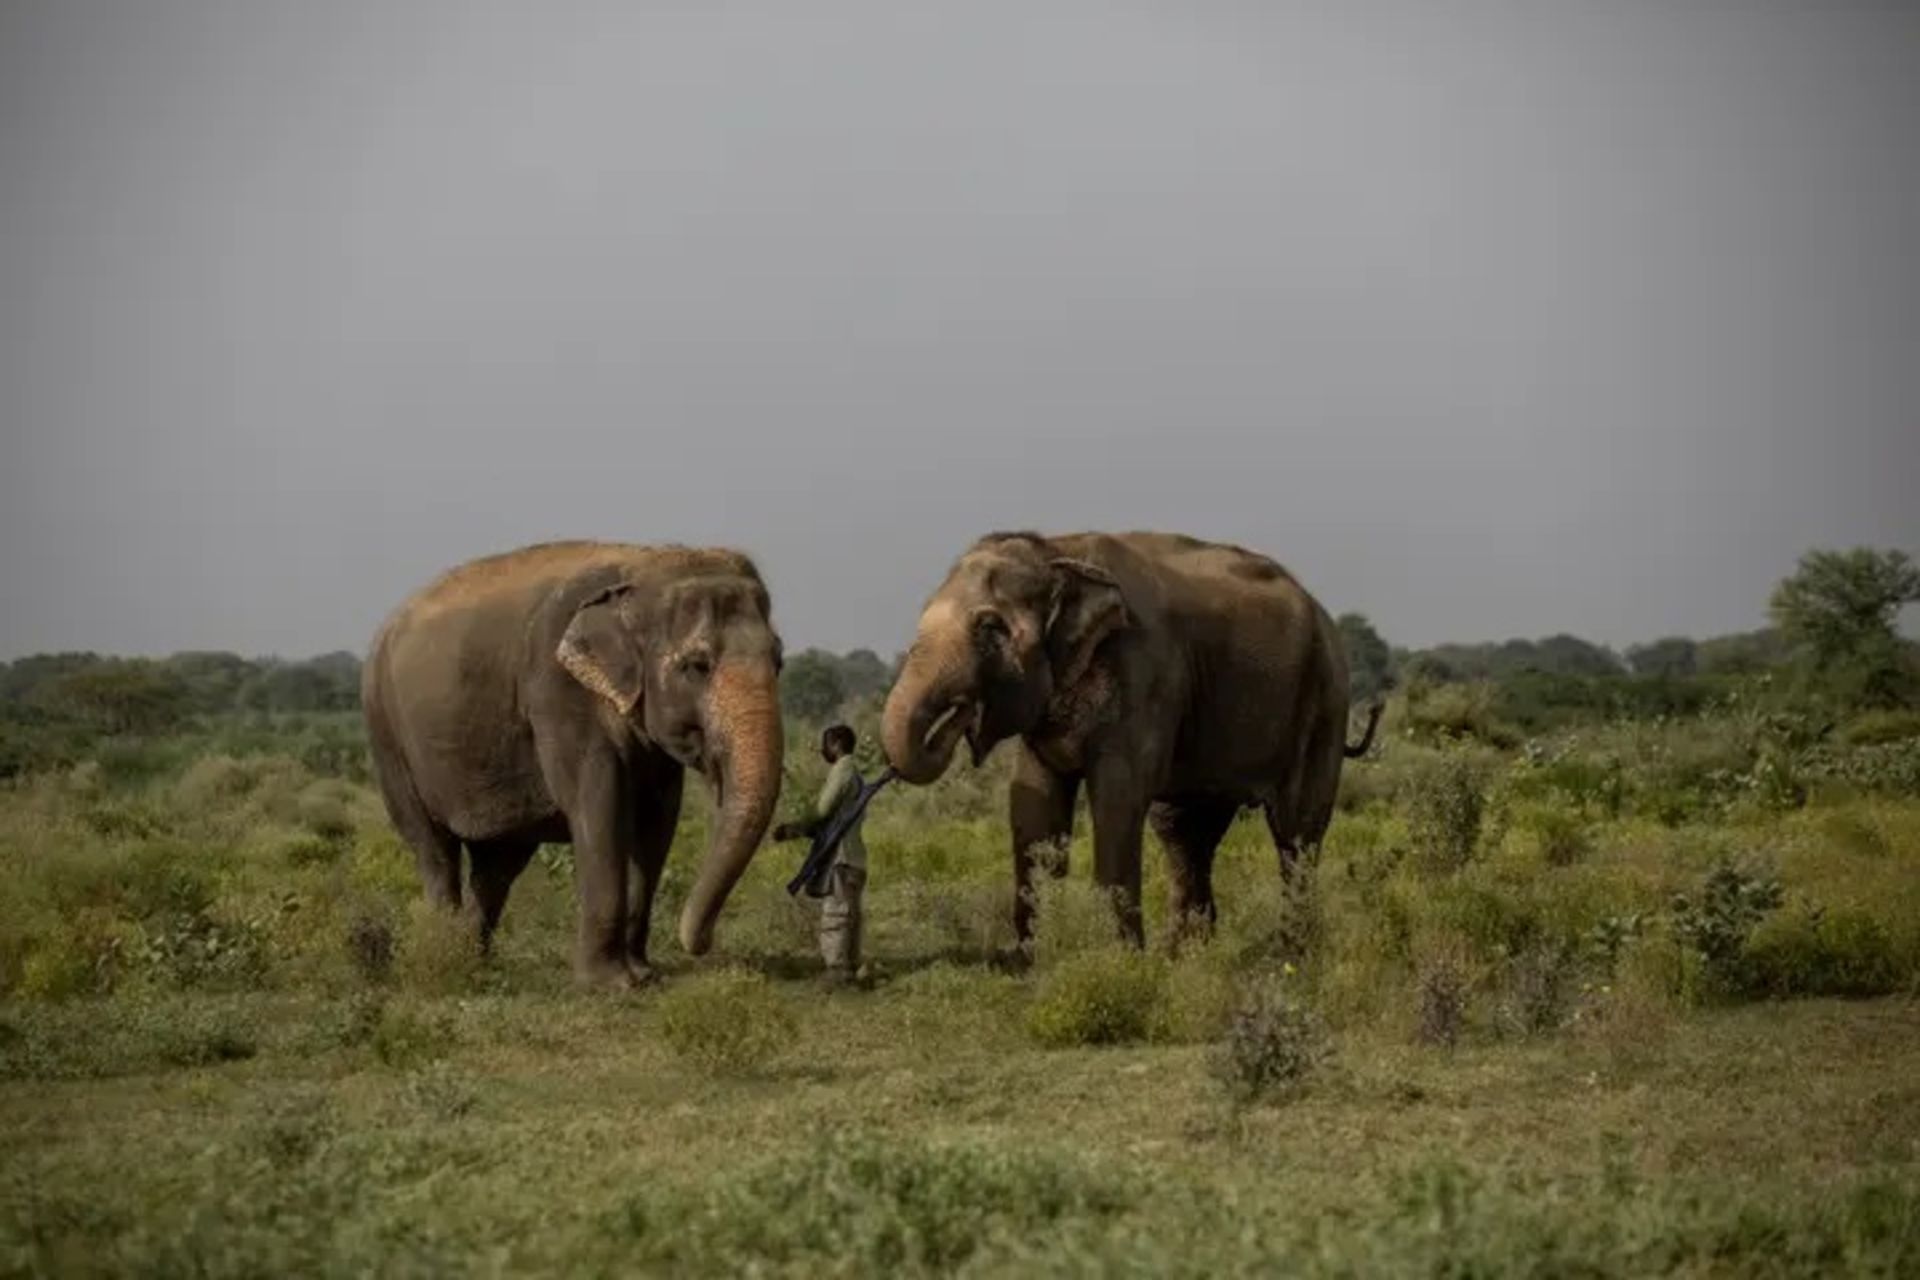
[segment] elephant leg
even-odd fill
[[[488,841],[469,842],[470,882],[474,901],[478,936],[483,953],[488,952],[512,886],[530,862],[539,846],[538,841],[523,839],[501,839]]]
[[[631,783],[612,749],[602,744],[543,738],[537,744],[550,793],[561,801],[573,842],[578,909],[578,927],[574,967],[579,980],[587,984],[627,988],[636,984],[628,964],[629,864],[635,844]]]
[[[627,942],[629,968],[637,980],[648,981],[652,976],[648,955],[651,911],[677,826],[683,793],[684,772],[676,767],[668,777],[638,791],[632,874],[630,879]]]
[[[1264,806],[1270,832],[1275,843],[1283,882],[1292,884],[1301,855],[1314,856],[1330,824],[1335,802],[1344,749],[1344,726],[1322,725],[1316,730],[1300,760]]]
[[[386,808],[396,831],[414,852],[417,868],[427,898],[439,906],[456,909],[462,904],[461,843],[458,837],[434,818],[416,792],[407,769],[392,755],[398,748],[378,749],[380,740],[376,734],[376,749],[373,753],[375,777]]]
[[[1095,882],[1113,897],[1122,940],[1137,947],[1145,946],[1140,897],[1142,836],[1150,799],[1129,768],[1111,764],[1091,771],[1088,778],[1089,805],[1093,823]]]
[[[1031,949],[1034,906],[1033,872],[1036,855],[1054,878],[1067,874],[1067,844],[1071,837],[1078,780],[1061,776],[1045,766],[1022,743],[1009,792],[1015,887],[1014,926],[1017,946],[1023,953]]]
[[[1155,803],[1149,810],[1149,821],[1167,853],[1169,876],[1169,936],[1175,946],[1188,935],[1210,936],[1217,915],[1212,890],[1212,871],[1216,848],[1230,826],[1240,806],[1235,799],[1213,796],[1193,796]]]

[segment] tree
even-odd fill
[[[1393,687],[1395,682],[1392,653],[1388,645],[1364,615],[1357,613],[1345,613],[1336,620],[1346,648],[1351,675],[1351,694],[1355,702],[1371,701]]]
[[[1906,675],[1907,654],[1895,629],[1901,608],[1920,601],[1920,570],[1903,551],[1881,551],[1860,547],[1845,551],[1813,550],[1803,556],[1795,573],[1776,585],[1768,605],[1775,625],[1798,650],[1829,675],[1842,679],[1862,701],[1887,701],[1896,698]]]
[[[184,684],[153,662],[137,660],[108,660],[61,675],[45,686],[42,695],[49,708],[74,717],[106,733],[153,733],[172,727],[186,714],[191,698]]]
[[[847,691],[841,677],[837,660],[830,654],[814,649],[807,649],[787,660],[780,678],[780,691],[783,714],[793,719],[817,724],[832,716],[845,700]]]
[[[1607,676],[1622,674],[1620,659],[1609,649],[1569,634],[1560,633],[1535,642],[1531,668],[1548,674],[1563,675]]]
[[[1705,675],[1747,675],[1758,674],[1783,665],[1789,659],[1789,644],[1779,631],[1771,627],[1756,631],[1732,634],[1703,640],[1696,646],[1698,673]]]
[[[863,648],[849,652],[839,661],[840,678],[849,697],[863,698],[886,691],[892,683],[892,674],[889,668],[872,650]]]
[[[1635,676],[1684,677],[1695,675],[1699,666],[1699,648],[1691,638],[1675,636],[1662,638],[1647,644],[1632,646],[1626,651],[1626,658]]]

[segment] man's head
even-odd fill
[[[857,744],[856,735],[850,727],[844,724],[835,724],[823,730],[820,747],[822,756],[830,764],[852,754]]]

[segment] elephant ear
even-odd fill
[[[1049,562],[1056,575],[1055,591],[1046,626],[1046,643],[1054,669],[1056,686],[1065,689],[1074,686],[1085,674],[1100,644],[1110,635],[1128,625],[1129,617],[1122,589],[1114,576],[1086,561],[1058,557]]]
[[[591,595],[578,607],[556,650],[556,660],[581,685],[612,703],[624,715],[630,715],[641,699],[643,684],[642,655],[628,613],[630,586],[616,585]]]

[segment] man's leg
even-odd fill
[[[819,937],[822,956],[830,975],[850,977],[857,972],[859,964],[862,921],[862,896],[866,875],[864,869],[840,865],[831,868],[831,892],[823,902]]]

